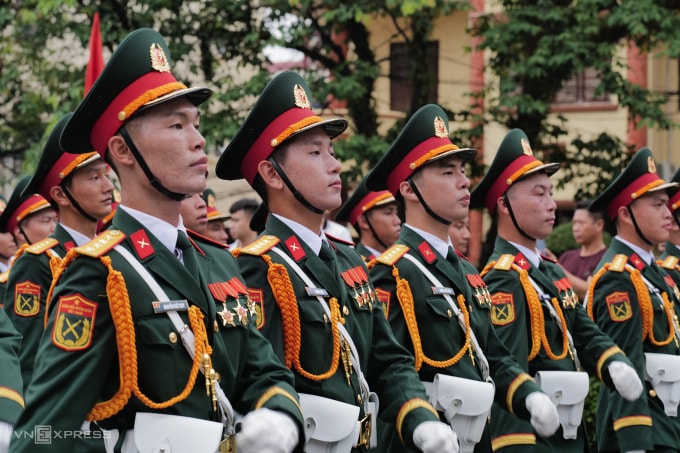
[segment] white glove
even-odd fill
[[[643,385],[635,369],[623,362],[619,361],[612,361],[608,367],[609,373],[613,383],[618,393],[625,399],[629,401],[633,401],[639,398],[643,390]]]
[[[536,432],[542,437],[550,437],[556,432],[559,427],[559,418],[557,408],[546,394],[538,391],[529,394],[526,398],[525,405],[531,416],[530,421]]]
[[[13,429],[13,425],[6,422],[0,422],[0,453],[7,453],[8,451],[10,442],[12,437]]]
[[[294,422],[291,417],[283,413],[265,408],[260,408],[247,414],[243,419],[241,425],[241,429],[236,435],[236,442],[239,453],[259,453],[264,451],[275,453],[288,453],[292,452],[298,442],[299,434],[297,426]]]
[[[413,435],[413,441],[416,447],[425,453],[458,453],[459,449],[458,443],[458,439],[456,434],[449,425],[438,421],[427,421],[419,424],[415,429]]]

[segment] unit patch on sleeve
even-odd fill
[[[41,286],[30,281],[25,281],[15,285],[14,312],[18,315],[24,317],[31,317],[37,315],[40,310]]]
[[[98,304],[85,298],[79,294],[60,297],[58,304],[52,335],[52,342],[58,347],[67,351],[77,351],[87,349],[91,344],[97,308]]]
[[[513,293],[498,292],[491,296],[491,320],[494,325],[503,326],[511,323],[515,321],[514,301]]]
[[[627,292],[617,291],[606,296],[606,302],[611,320],[617,322],[622,322],[632,318],[632,311],[629,296]]]

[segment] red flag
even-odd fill
[[[100,28],[99,12],[95,12],[92,25],[89,47],[89,60],[86,69],[84,94],[86,94],[94,83],[104,66],[102,42]]]

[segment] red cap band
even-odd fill
[[[405,180],[415,172],[422,164],[418,166],[415,164],[418,159],[434,149],[441,148],[440,154],[449,151],[459,149],[450,140],[448,137],[439,137],[433,136],[422,142],[411,150],[406,155],[394,168],[391,173],[387,178],[386,184],[389,191],[394,195],[398,192],[400,183]]]
[[[108,141],[118,130],[129,117],[128,115],[121,119],[118,115],[130,104],[148,91],[163,85],[177,82],[172,73],[168,72],[162,72],[152,71],[145,74],[122,90],[108,106],[97,120],[93,126],[90,135],[90,142],[102,157],[105,155]]]
[[[275,148],[272,144],[272,140],[278,137],[288,127],[309,117],[316,116],[312,110],[304,108],[294,107],[284,112],[272,121],[262,132],[258,138],[246,153],[241,164],[241,173],[246,180],[252,185],[257,173],[257,166],[261,161],[265,160],[271,155]]]
[[[384,191],[370,192],[353,208],[348,217],[349,224],[355,224],[359,216],[363,214],[377,205],[382,201],[388,199],[395,200],[389,191],[385,190]]]
[[[651,189],[664,183],[664,181],[655,173],[649,172],[644,174],[623,189],[607,206],[607,213],[611,219],[615,219],[618,215],[618,209],[623,206],[627,206],[633,201],[646,193]]]
[[[678,191],[671,197],[670,198],[668,204],[670,210],[673,212],[679,208],[680,208],[680,191]]]
[[[526,155],[521,155],[506,167],[489,189],[484,199],[484,203],[491,214],[495,211],[497,199],[505,193],[513,182],[514,182],[530,169],[536,166],[543,165],[534,156]],[[524,168],[525,167],[528,169],[520,175],[514,175],[520,170]]]
[[[7,231],[12,232],[22,220],[31,214],[45,208],[50,207],[49,203],[45,198],[37,194],[29,196],[24,202],[23,201],[8,220],[7,225]]]

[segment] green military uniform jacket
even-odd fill
[[[427,401],[427,396],[413,368],[413,361],[407,351],[396,342],[383,313],[375,298],[374,290],[365,265],[358,253],[350,245],[331,241],[335,249],[337,272],[333,273],[321,259],[286,225],[274,215],[269,215],[263,234],[257,241],[239,252],[237,261],[248,286],[249,296],[258,304],[260,313],[259,327],[272,344],[278,356],[285,360],[284,333],[282,322],[282,311],[275,298],[268,280],[268,265],[265,260],[286,266],[296,302],[293,306],[299,312],[299,330],[302,336],[299,355],[300,367],[293,366],[297,391],[321,396],[350,404],[358,404],[361,393],[356,373],[352,372],[349,386],[343,364],[338,364],[335,373],[322,379],[319,377],[331,370],[334,344],[332,326],[317,298],[313,295],[319,288],[338,301],[345,327],[351,336],[357,348],[362,369],[372,392],[377,393],[380,399],[380,419],[397,427],[404,441],[412,445],[413,430],[420,422],[439,419],[436,412]],[[293,259],[316,285],[316,290],[309,287],[271,248],[277,246]],[[305,377],[304,373],[309,373],[317,377]],[[383,451],[380,447],[371,451]]]
[[[376,260],[370,272],[380,299],[387,311],[387,315],[395,336],[412,354],[421,355],[431,360],[429,364],[425,359],[419,369],[420,379],[431,383],[435,375],[440,373],[479,381],[483,380],[478,358],[473,365],[470,350],[466,351],[457,361],[453,358],[462,351],[466,341],[466,334],[442,293],[446,289],[453,289],[453,301],[462,294],[469,317],[469,323],[489,363],[489,372],[496,385],[495,401],[520,417],[527,419],[529,415],[525,405],[526,395],[540,389],[533,379],[520,368],[513,356],[499,340],[489,322],[490,297],[485,285],[475,267],[460,254],[450,261],[438,253],[421,235],[406,225],[402,228],[399,240]],[[415,351],[414,340],[404,316],[404,306],[409,313],[413,309],[418,328],[421,351]],[[403,256],[407,254],[415,258],[432,273],[446,288],[435,288],[428,278],[410,261]],[[399,278],[407,281],[410,287],[410,298],[402,295],[402,301],[397,294],[394,268],[398,271]],[[475,448],[476,452],[491,451],[488,431]],[[404,451],[394,447],[395,452]],[[441,362],[456,362],[447,364]]]
[[[136,412],[157,412],[218,421],[218,412],[214,411],[211,397],[206,394],[205,377],[199,373],[193,386],[187,388],[192,362],[174,326],[147,285],[124,258],[110,248],[117,242],[135,256],[155,279],[172,301],[186,300],[193,310],[199,307],[207,343],[212,347],[212,366],[219,376],[219,384],[236,411],[243,414],[262,406],[283,411],[298,423],[301,435],[299,451],[302,447],[302,421],[291,373],[278,360],[267,341],[256,329],[252,309],[247,300],[244,282],[230,253],[207,239],[195,235],[192,249],[184,250],[186,256],[195,255],[196,271],[192,273],[148,230],[123,209],[118,208],[110,228],[85,246],[73,250],[82,252],[71,262],[55,286],[47,326],[39,346],[34,375],[28,390],[28,404],[17,428],[30,433],[36,425],[50,425],[53,431],[77,431],[95,404],[110,400],[120,387],[119,351],[131,343],[136,353],[139,391],[153,402],[162,403],[188,390],[186,398],[165,408],[152,409],[134,394],[120,403],[121,409],[100,410],[100,426],[109,429],[132,429]],[[11,444],[11,451],[35,451],[37,447],[30,438],[22,437]],[[130,308],[134,334],[133,344],[129,335],[123,335],[126,305]],[[73,451],[72,439],[58,439],[47,447],[61,451]],[[190,324],[187,311],[177,310],[184,323]],[[125,287],[113,284],[118,272],[124,280]],[[120,304],[119,299],[126,293],[130,304]],[[109,273],[108,262],[115,271]],[[197,328],[194,332],[199,345]],[[107,292],[107,278],[111,286]]]
[[[365,262],[368,262],[376,257],[373,252],[363,244],[363,243],[360,242],[356,244],[355,248]]]
[[[634,275],[623,267],[629,264],[662,293],[666,293],[670,303],[678,303],[675,294],[678,288],[671,278],[656,264],[648,265],[627,245],[615,238],[598,266],[589,289],[588,307],[600,328],[619,344],[631,361],[644,382],[645,352],[661,353],[675,355],[680,354],[677,341],[673,339],[664,345],[654,345],[649,337],[643,339],[642,305],[632,279]],[[655,394],[650,383],[645,381],[645,391],[639,399],[633,402],[626,401],[614,392],[604,389],[599,393],[597,413],[597,434],[599,451],[612,451],[666,449],[673,451],[680,451],[680,418],[665,416],[662,403]],[[653,324],[653,334],[655,341],[663,343],[673,332],[673,326],[668,324],[667,313],[657,296],[650,294],[646,286],[641,284],[642,296],[653,305],[650,318]]]
[[[48,238],[23,248],[20,254],[14,261],[7,285],[6,308],[8,317],[22,336],[20,359],[24,388],[28,387],[34,368],[34,361],[46,319],[45,309],[47,296],[52,282],[52,261],[56,265],[75,244],[74,239],[59,223],[52,235]]]
[[[21,336],[14,327],[12,323],[7,316],[5,309],[0,307],[0,417],[0,421],[15,424],[24,408],[23,389],[19,357],[21,342]],[[0,275],[0,295],[4,295],[8,274],[7,270]]]
[[[557,321],[553,319],[545,305],[541,304],[545,338],[556,359],[564,354],[564,358],[558,360],[551,358],[542,344],[534,358],[529,360],[532,344],[531,319],[527,294],[538,294],[530,284],[526,292],[520,279],[524,272],[541,288],[545,295],[557,300],[572,338],[582,368],[590,374],[595,375],[609,387],[613,388],[607,367],[611,361],[618,360],[629,363],[625,356],[613,341],[601,331],[588,316],[564,273],[557,263],[544,259],[540,269],[532,265],[515,246],[497,236],[492,256],[482,274],[492,296],[491,320],[500,339],[511,351],[525,371],[532,375],[542,370],[576,371],[576,365],[570,354],[564,352],[564,336]],[[561,427],[554,435],[547,439],[537,436],[529,423],[511,416],[496,406],[492,413],[491,433],[495,451],[510,452],[583,452],[587,444],[583,427],[579,428],[577,439],[564,439]]]
[[[670,242],[665,242],[664,250],[657,262],[663,269],[673,280],[677,286],[680,285],[680,249],[674,244]],[[676,306],[676,311],[677,313],[678,306]]]

